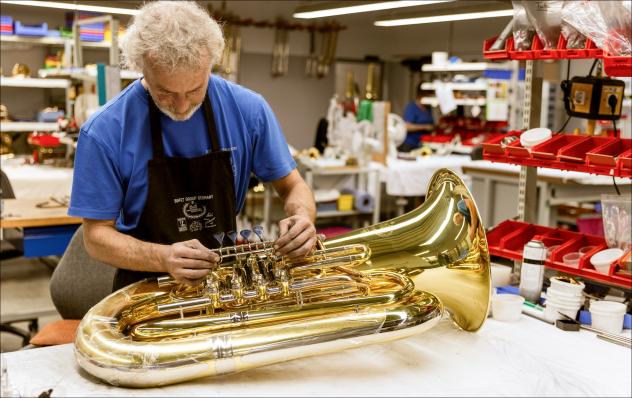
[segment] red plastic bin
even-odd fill
[[[489,154],[498,156],[499,155],[505,155],[505,149],[501,143],[504,138],[512,136],[518,137],[522,133],[519,131],[511,131],[506,134],[491,137],[482,143],[484,154]]]
[[[561,34],[558,41],[557,51],[560,58],[569,59],[573,59],[588,58],[588,52],[586,48],[588,39],[586,39],[585,47],[580,49],[567,49],[567,41],[563,35]]]
[[[597,236],[577,234],[577,238],[572,240],[561,246],[554,251],[548,261],[549,264],[554,266],[563,268],[566,267],[577,269],[584,269],[592,266],[589,261],[590,257],[595,253],[606,248],[607,248],[606,241],[602,238]],[[580,258],[578,266],[572,266],[563,262],[564,255],[575,252],[579,252],[580,249],[588,246],[593,246],[592,250],[588,251]]]
[[[490,250],[500,249],[501,245],[501,241],[503,238],[511,233],[519,231],[527,228],[529,224],[524,222],[511,220],[505,220],[486,233],[487,242]]]
[[[590,137],[586,137],[577,141],[576,142],[561,149],[558,154],[558,160],[563,161],[581,163],[585,163],[587,154],[590,151],[615,140],[614,138],[602,137],[596,137],[592,136]]]
[[[621,154],[617,157],[617,161],[621,169],[632,169],[632,149]]]
[[[534,53],[534,59],[555,59],[559,57],[559,53],[558,53],[557,49],[544,49],[543,44],[539,37],[536,35],[534,38],[532,46],[532,50]]]
[[[501,60],[505,59],[509,59],[508,49],[510,41],[513,43],[513,36],[511,35],[505,40],[505,48],[501,50],[497,50],[491,51],[490,49],[493,44],[497,40],[498,36],[496,36],[490,39],[484,40],[483,45],[483,57],[486,59]]]
[[[535,53],[531,50],[533,47],[533,41],[529,50],[515,50],[515,43],[512,39],[511,43],[508,43],[507,49],[510,59],[519,60],[535,59]],[[536,34],[533,38],[535,39]]]
[[[581,140],[587,139],[587,137],[583,137],[565,134],[559,134],[554,136],[550,139],[533,147],[531,151],[533,157],[535,158],[551,160],[556,160],[560,149],[568,145],[577,143]]]
[[[517,140],[506,146],[506,152],[509,157],[524,158],[531,158],[531,152],[526,148],[522,146],[520,140]]]
[[[553,228],[530,224],[527,224],[527,228],[522,228],[511,233],[500,239],[500,248],[507,257],[517,259],[522,259],[524,245],[537,235],[544,235],[552,230]]]
[[[604,61],[604,70],[608,76],[625,76],[627,77],[632,76],[632,56],[609,56],[607,55],[603,57]]]
[[[616,167],[617,163],[617,157],[632,148],[632,139],[614,139],[614,140],[607,142],[600,146],[586,153],[586,157],[589,165],[594,165],[612,167]]]

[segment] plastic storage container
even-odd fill
[[[14,26],[16,35],[30,36],[37,37],[45,37],[48,32],[48,24],[44,23],[37,25],[27,25],[23,24],[19,21],[16,20]]]

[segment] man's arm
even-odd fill
[[[407,122],[405,123],[407,131],[412,132],[414,132],[426,130],[432,130],[434,129],[434,125],[429,123],[427,124],[423,124],[409,123]]]
[[[190,284],[198,284],[208,273],[209,269],[213,268],[219,260],[219,256],[205,248],[197,239],[166,245],[144,242],[133,237],[117,231],[113,220],[97,220],[84,218],[84,242],[89,256],[118,268],[136,271],[159,272],[171,274],[178,282]]]
[[[310,252],[316,242],[316,232],[314,224],[316,216],[316,208],[313,194],[296,169],[294,169],[286,176],[273,182],[273,186],[284,202],[284,208],[285,212],[288,217],[279,222],[279,237],[276,242],[275,248],[279,254],[294,258],[302,256]]]

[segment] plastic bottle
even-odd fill
[[[547,252],[546,248],[542,242],[534,239],[525,244],[523,252],[523,259],[521,267],[520,275],[519,294],[529,301],[538,304],[540,299],[544,278],[544,262],[546,259]]]

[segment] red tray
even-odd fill
[[[579,49],[566,49],[567,41],[562,34],[560,35],[557,48],[559,57],[567,59],[572,59],[587,58],[588,54],[587,47],[588,43],[585,44],[585,48]],[[588,39],[585,40],[588,41]]]
[[[565,230],[545,227],[507,219],[486,233],[490,254],[502,257],[517,260],[521,259],[524,244],[533,238],[541,239],[546,245],[560,245],[550,253],[550,257],[545,262],[545,266],[568,274],[582,277],[588,280],[598,281],[628,288],[632,288],[632,277],[624,274],[617,274],[618,269],[622,267],[621,260],[614,262],[607,275],[596,271],[590,262],[590,258],[599,251],[608,248],[603,237],[578,233]],[[563,256],[568,253],[577,252],[584,246],[595,246],[581,257],[577,266],[568,265],[563,262]],[[629,250],[622,258],[629,254]]]
[[[511,43],[508,43],[507,49],[510,59],[521,60],[534,59],[535,53],[531,50],[515,50],[515,43],[512,39]],[[532,42],[532,44],[530,48],[534,47]]]
[[[537,35],[535,35],[532,46],[532,50],[534,53],[534,59],[554,59],[559,58],[559,54],[557,49],[544,49],[541,41]]]
[[[594,165],[612,167],[612,168],[616,167],[618,156],[628,151],[632,148],[632,139],[613,139],[596,148],[587,152],[586,155],[587,161],[589,165]]]
[[[522,131],[511,131],[506,134],[495,136],[488,139],[482,143],[483,150],[485,154],[491,154],[499,156],[505,156],[505,148],[501,145],[501,141],[505,138],[510,136],[514,136],[519,137]]]
[[[558,160],[564,162],[568,162],[585,163],[586,161],[587,152],[592,150],[605,144],[617,140],[613,138],[603,137],[596,137],[593,136],[589,137],[585,137],[576,141],[576,142],[561,149],[558,154]]]
[[[584,269],[588,266],[585,264],[590,264],[589,259],[595,253],[606,248],[607,248],[606,242],[602,237],[580,234],[576,234],[576,238],[569,241],[555,250],[547,261],[549,265],[567,268]],[[580,259],[578,266],[571,266],[563,262],[564,255],[575,252],[579,252],[580,249],[587,246],[594,246],[593,249],[583,255]]]
[[[496,36],[490,39],[484,40],[483,47],[483,54],[484,58],[489,59],[498,60],[509,59],[508,50],[509,46],[509,42],[513,43],[513,35],[510,35],[505,42],[505,48],[501,50],[490,51],[489,50],[499,36]]]
[[[527,224],[526,228],[522,228],[511,233],[500,239],[500,248],[508,257],[516,259],[522,259],[524,245],[537,235],[544,235],[553,228],[531,224]]]
[[[544,142],[533,147],[531,151],[532,156],[535,158],[551,160],[556,160],[560,149],[565,147],[571,144],[575,144],[581,140],[585,140],[587,137],[576,136],[567,134],[560,134],[552,136],[552,138]]]
[[[617,157],[617,159],[620,169],[632,169],[632,150],[628,150]]]
[[[506,146],[506,150],[507,154],[510,157],[521,158],[531,158],[531,154],[529,150],[528,149],[523,147],[520,141],[521,140],[517,140]]]
[[[603,57],[604,61],[604,70],[608,76],[632,76],[632,56],[607,56],[607,55]]]

